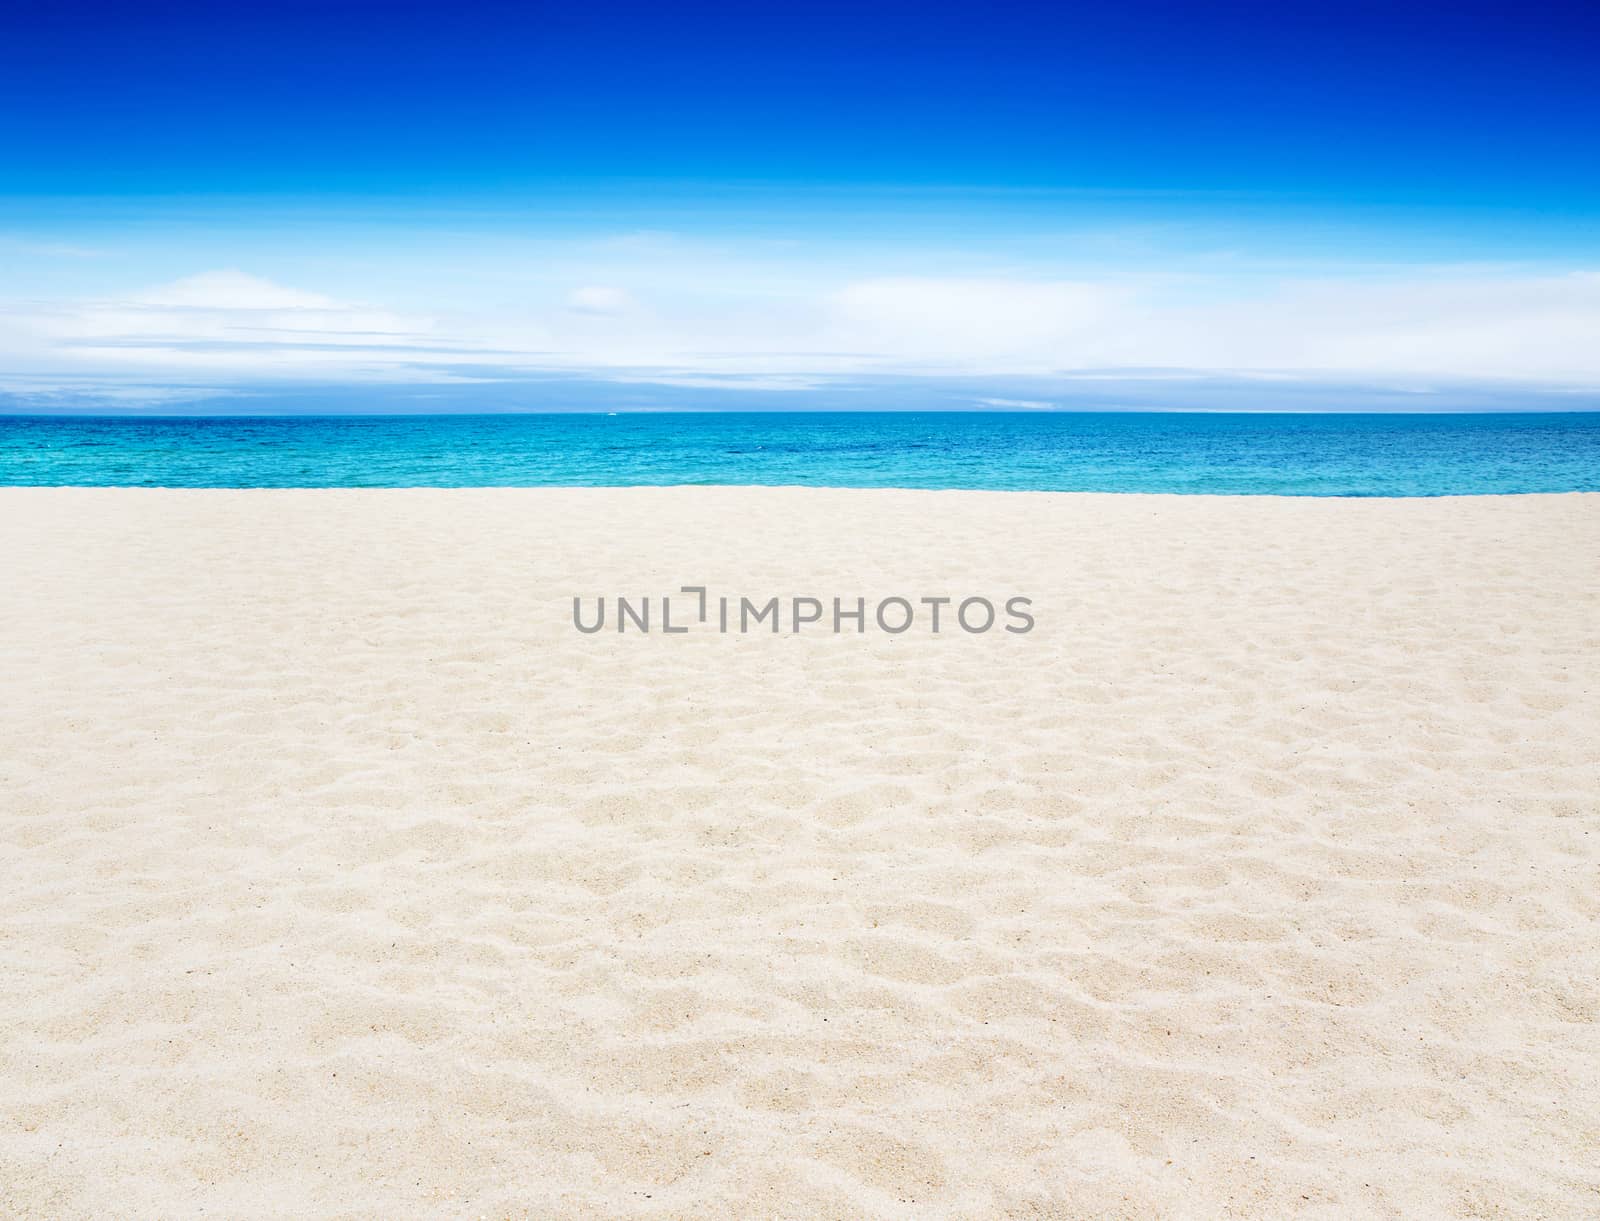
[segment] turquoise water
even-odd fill
[[[1600,413],[1353,415],[1043,413],[676,414],[164,418],[0,417],[0,484],[201,487],[468,486],[735,484],[1364,496],[1412,496],[1600,490]]]

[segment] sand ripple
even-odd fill
[[[175,492],[0,489],[0,945],[6,970],[0,1050],[0,1213],[22,1217],[332,1216],[1581,1217],[1600,1215],[1600,495],[1388,502],[776,490]],[[661,593],[689,582],[739,594],[1030,594],[1040,623],[1030,636],[580,637],[568,623],[572,594]]]

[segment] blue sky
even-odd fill
[[[1185,385],[1311,383],[1357,396],[1499,394],[1506,403],[1600,402],[1600,86],[1600,20],[1593,5],[938,5],[66,4],[10,9],[0,36],[0,383],[13,397],[110,394],[130,403],[252,387],[548,384],[551,377],[675,388],[739,385],[804,401],[850,379],[1007,383],[1051,403],[1059,385],[1117,381],[1181,401]]]

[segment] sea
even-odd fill
[[[1379,497],[1600,491],[1600,412],[1429,414],[992,412],[706,413],[166,417],[0,416],[0,485],[237,488],[709,485],[753,485]]]

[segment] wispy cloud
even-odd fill
[[[596,285],[590,285],[577,288],[569,295],[568,306],[579,313],[605,316],[622,314],[634,306],[633,298],[627,290],[615,287]]]
[[[133,304],[184,309],[231,311],[339,310],[343,308],[340,303],[324,295],[292,288],[234,269],[224,269],[190,276],[154,288],[134,299]]]
[[[16,255],[30,256],[48,259],[93,259],[107,257],[109,251],[66,242],[19,238],[0,235],[0,249]]]
[[[1272,276],[1214,268],[1087,276],[852,274],[850,268],[808,266],[801,255],[775,263],[721,258],[697,276],[693,253],[652,243],[596,269],[613,274],[579,279],[577,266],[497,280],[482,301],[467,287],[436,296],[437,309],[386,303],[381,287],[359,295],[223,267],[111,295],[0,302],[0,362],[13,373],[233,378],[456,379],[469,363],[480,377],[516,377],[547,371],[708,385],[728,376],[803,389],[820,379],[882,374],[919,377],[1181,378],[1224,374],[1236,378],[1336,380],[1415,389],[1435,380],[1510,379],[1556,387],[1600,388],[1600,271],[1530,271],[1494,266],[1389,269],[1382,274],[1340,275],[1335,270]],[[1049,406],[1050,397],[979,394],[990,405]]]

